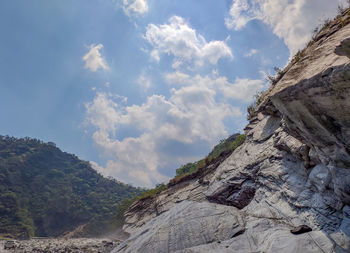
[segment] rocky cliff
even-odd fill
[[[256,112],[245,129],[247,140],[216,168],[209,172],[171,187],[156,196],[135,203],[128,211],[124,229],[132,235],[112,252],[285,252],[350,252],[350,63],[350,34],[349,13],[345,12],[334,21],[328,24],[303,51],[299,53],[279,76],[279,79],[264,96]]]

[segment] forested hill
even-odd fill
[[[37,139],[25,138],[18,139],[13,137],[0,136],[0,237],[9,237],[24,238],[32,236],[57,236],[73,229],[80,225],[86,224],[85,230],[95,234],[119,225],[120,221],[116,220],[118,207],[122,200],[138,195],[142,190],[122,183],[112,179],[105,178],[92,169],[88,162],[80,160],[77,156],[63,152],[53,143],[45,143]]]

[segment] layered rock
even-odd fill
[[[316,41],[307,48],[300,59],[294,61],[288,66],[280,79],[269,91],[255,116],[246,128],[246,141],[215,169],[199,178],[195,178],[171,187],[157,196],[135,203],[126,215],[125,230],[131,234],[130,238],[112,251],[115,252],[299,252],[350,252],[350,70],[349,48],[350,24],[341,27],[334,21],[328,29],[321,32]]]

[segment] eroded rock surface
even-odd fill
[[[256,117],[252,118],[246,129],[246,141],[216,168],[201,178],[196,178],[171,187],[157,196],[134,204],[127,214],[125,229],[132,236],[112,252],[281,252],[301,253],[310,252],[350,252],[350,68],[348,54],[350,31],[350,24],[338,29],[333,23],[328,34],[324,32],[319,35],[319,40],[306,50],[302,59],[288,67],[286,72],[276,85],[270,90]],[[311,231],[306,230],[299,234],[292,234],[291,230],[301,226],[309,227]]]
[[[224,205],[218,205],[206,202],[195,202],[185,200],[175,206],[168,211],[151,220],[143,226],[142,230],[134,234],[117,248],[114,252],[172,252],[199,245],[211,243],[215,241],[223,241],[231,238],[243,233],[245,228],[244,222],[238,210]]]

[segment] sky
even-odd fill
[[[174,176],[176,168],[188,162],[194,162],[204,157],[221,140],[234,133],[241,132],[246,124],[246,108],[253,100],[255,94],[267,88],[266,75],[274,75],[274,67],[283,68],[291,57],[308,42],[315,27],[321,25],[324,20],[336,16],[339,6],[346,6],[346,0],[131,0],[30,0],[0,1],[0,134],[21,137],[27,136],[53,142],[64,151],[75,154],[84,160],[90,161],[93,167],[102,174],[135,186],[150,187],[167,181]]]

